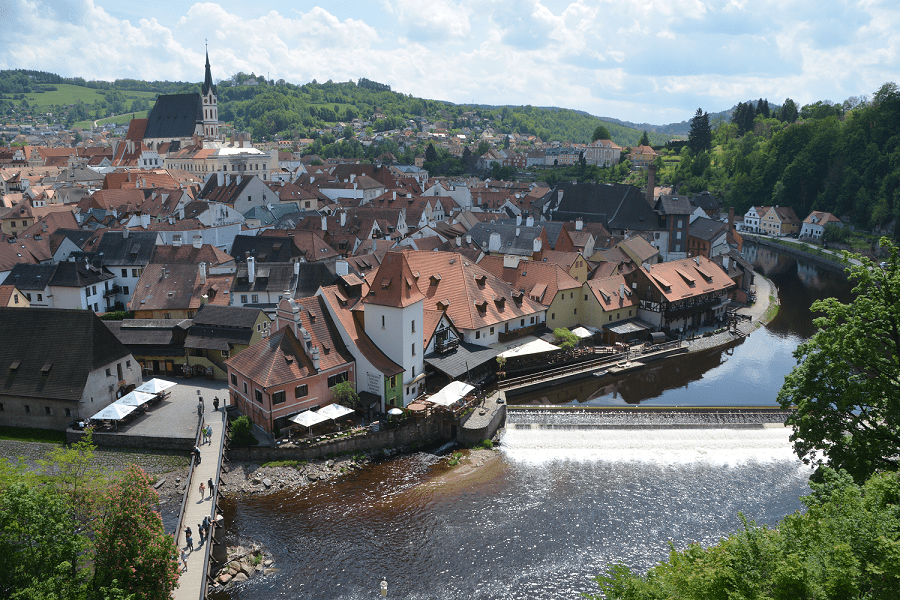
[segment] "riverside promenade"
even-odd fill
[[[185,527],[190,527],[193,534],[194,551],[188,549],[187,570],[180,564],[181,573],[179,578],[178,585],[173,594],[174,600],[201,600],[205,597],[207,571],[216,528],[216,502],[218,494],[219,475],[225,440],[226,416],[225,410],[206,412],[204,416],[205,425],[212,426],[212,438],[208,444],[199,444],[201,456],[200,465],[193,464],[187,485],[182,513],[176,534],[176,542],[179,552],[179,564],[181,550],[186,548]],[[210,529],[210,539],[204,541],[203,546],[199,545],[200,536],[199,525],[205,516],[209,516],[212,522]],[[207,488],[201,498],[199,487],[202,482],[206,487],[210,478],[216,485],[211,495]]]

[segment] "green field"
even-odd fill
[[[90,88],[68,84],[56,84],[57,90],[39,93],[35,92],[24,94],[29,104],[36,107],[47,106],[56,106],[74,104],[80,101],[86,104],[91,104],[98,100],[102,102],[105,98],[102,91]],[[156,96],[156,92],[125,91],[121,93],[128,99],[146,98],[152,101]]]
[[[134,118],[138,119],[147,118],[149,111],[136,111],[138,112],[124,114],[97,120],[98,126],[109,123],[122,124],[126,125]],[[75,122],[73,126],[83,129],[91,129],[93,126],[93,120]]]

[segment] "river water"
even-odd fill
[[[808,469],[791,454],[788,431],[782,428],[709,430],[508,429],[504,436],[499,459],[462,478],[447,475],[446,459],[424,453],[388,460],[331,482],[268,497],[243,499],[224,503],[228,543],[259,541],[274,553],[279,572],[247,582],[216,597],[246,600],[289,598],[376,598],[379,580],[386,577],[392,598],[532,598],[563,599],[598,590],[591,579],[615,561],[643,571],[667,556],[670,542],[679,548],[691,542],[710,544],[740,527],[739,510],[751,520],[770,525],[801,507],[798,497],[807,492]],[[671,366],[636,372],[610,387],[587,381],[527,401],[598,404],[703,405],[772,405],[783,378],[795,362],[791,351],[813,331],[808,305],[815,299],[834,295],[847,301],[850,287],[843,276],[753,246],[744,252],[779,287],[782,309],[774,322],[731,350],[694,355]]]

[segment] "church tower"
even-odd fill
[[[209,60],[207,51],[206,55],[205,74],[205,80],[201,89],[203,112],[203,129],[204,137],[209,138],[217,138],[219,134],[218,125],[217,91],[212,79]]]

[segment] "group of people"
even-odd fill
[[[193,537],[193,532],[189,525],[185,528],[186,546],[180,550],[180,557],[183,564],[183,572],[187,571],[187,566],[188,550],[194,552]],[[206,515],[197,527],[200,536],[199,543],[197,547],[198,551],[203,546],[204,542],[208,539],[211,522],[210,516]],[[201,482],[201,487],[204,485]],[[212,485],[210,481],[210,486]]]

